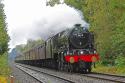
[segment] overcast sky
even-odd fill
[[[21,44],[25,44],[28,39],[40,39],[38,38],[46,39],[50,36],[73,25],[77,23],[82,23],[80,24],[86,25],[86,23],[83,19],[82,21],[83,18],[80,12],[75,9],[70,7],[65,4],[55,5],[54,7],[46,6],[46,0],[4,0],[3,2],[5,5],[4,10],[5,8],[5,13],[7,17],[6,21],[8,24],[8,33],[11,39],[9,43],[9,48],[13,48],[17,45]]]

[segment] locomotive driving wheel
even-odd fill
[[[69,71],[69,72],[73,72],[73,64],[69,63],[69,66],[68,64],[69,67],[68,66]]]
[[[58,70],[60,70],[60,63],[61,62],[57,61],[58,65]]]
[[[64,70],[64,63],[63,56],[60,52],[58,58],[58,70]]]
[[[62,62],[58,61],[58,70],[61,70],[61,63]]]
[[[68,65],[66,63],[64,66],[64,71],[68,72]]]
[[[63,70],[63,62],[60,60],[58,60],[58,70]]]

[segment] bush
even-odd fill
[[[115,61],[116,66],[119,67],[125,67],[125,57],[121,56],[118,56]]]
[[[9,65],[8,64],[8,60],[7,53],[2,54],[4,55],[0,55],[0,76],[8,76],[10,72]]]

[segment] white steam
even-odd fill
[[[72,26],[77,23],[79,23],[85,26],[88,25],[83,19],[82,14],[81,16],[80,11],[78,11],[75,9],[70,7],[65,4],[55,5],[54,7],[46,6],[46,0],[6,0],[4,1],[5,7],[5,13],[7,17],[6,21],[8,24],[8,33],[11,39],[9,43],[10,46],[8,47],[13,48],[17,45],[27,43],[25,42],[29,39],[35,39],[35,40],[40,38],[45,39],[46,39],[50,36],[59,32],[67,28]]]

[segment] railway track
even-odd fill
[[[93,72],[90,74],[84,74],[84,76],[86,76],[99,79],[113,81],[111,82],[121,83],[125,83],[125,76],[121,76],[108,74],[98,73]]]
[[[16,66],[16,67],[29,75],[41,83],[75,83],[69,80],[58,77],[54,75],[49,74],[44,72],[39,71],[25,66],[17,65]]]
[[[85,74],[75,73],[70,73],[61,71],[61,72],[53,70],[48,69],[46,68],[42,68],[44,69],[40,68],[32,67],[33,66],[22,65],[28,68],[32,68],[30,69],[34,68],[32,69],[39,71],[37,72],[41,72],[41,69],[42,69],[43,72],[46,73],[44,72],[48,73],[52,73],[50,74],[53,75],[62,79],[68,79],[68,81],[71,80],[70,83],[125,83],[125,76],[110,75],[109,74],[95,73],[94,72],[89,74]],[[45,71],[48,70],[53,72],[47,72]],[[57,74],[58,73],[60,74]]]

